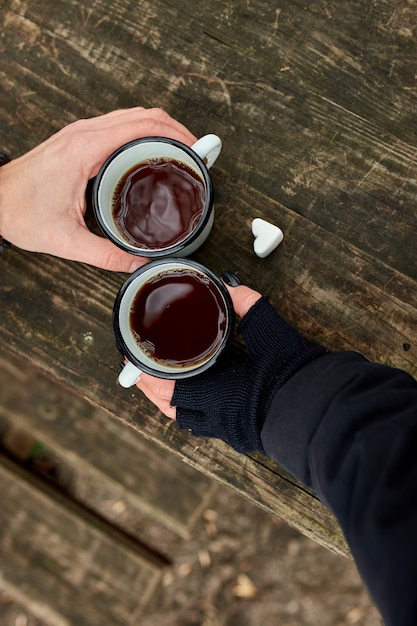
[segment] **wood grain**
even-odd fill
[[[117,526],[127,526],[123,514],[128,509],[136,524],[128,526],[128,531],[144,544],[169,556],[178,544],[178,538],[188,540],[194,522],[201,514],[215,487],[212,481],[140,435],[133,437],[131,431],[102,412],[35,372],[21,360],[6,359],[3,353],[0,357],[0,426],[29,437],[32,446],[37,441],[52,451],[58,465],[68,477],[68,486],[62,485],[78,501]]]
[[[298,486],[291,477],[275,465],[265,464],[263,460],[242,457],[222,443],[199,440],[179,431],[175,424],[162,417],[137,390],[122,390],[116,383],[119,357],[113,343],[111,328],[111,304],[113,295],[110,285],[120,277],[77,265],[58,260],[52,263],[49,258],[39,255],[37,266],[39,273],[36,283],[27,281],[25,290],[20,295],[20,306],[33,312],[30,322],[19,327],[20,318],[13,318],[15,296],[11,298],[11,288],[1,295],[0,304],[10,321],[8,336],[2,335],[2,340],[18,355],[29,359],[32,364],[72,389],[82,397],[124,423],[138,430],[146,437],[173,451],[197,469],[226,483],[266,509],[273,512],[318,541],[335,550],[347,554],[346,547],[337,524],[330,514],[315,497]],[[9,258],[14,258],[14,264],[8,263],[4,269],[14,271],[19,264],[15,256],[23,261],[29,254],[13,250]],[[74,299],[74,289],[77,296],[77,315],[67,303]],[[58,275],[62,276],[63,263],[66,267],[66,278],[57,289]],[[3,279],[11,286],[14,280],[5,270]],[[94,299],[90,296],[92,275],[96,276],[94,283]],[[107,309],[102,305],[107,297],[110,301]],[[87,331],[89,339],[87,346],[84,339]],[[43,271],[49,280],[42,281]],[[44,350],[52,356],[46,360]],[[50,329],[56,323],[55,330]]]
[[[334,349],[355,349],[374,360],[403,368],[416,376],[417,358],[417,292],[415,199],[417,195],[417,124],[415,114],[415,29],[417,5],[403,0],[340,2],[333,0],[295,1],[278,7],[265,0],[247,2],[212,0],[196,5],[189,0],[167,3],[160,0],[86,0],[7,0],[0,8],[0,147],[16,157],[71,120],[130,105],[162,106],[198,135],[214,131],[223,138],[224,149],[212,172],[216,194],[216,222],[210,238],[195,256],[219,274],[226,268],[237,272],[243,281],[268,294],[285,317],[308,335]],[[240,457],[222,443],[196,440],[162,418],[137,391],[124,392],[115,385],[119,359],[112,336],[111,313],[114,298],[125,277],[43,256],[13,250],[0,258],[0,341],[9,350],[123,424],[173,452],[204,473],[221,480],[323,544],[343,554],[348,552],[335,520],[323,506],[277,466],[262,458]],[[269,258],[261,260],[253,255],[250,223],[255,216],[277,223],[284,231],[284,242]],[[244,350],[237,336],[232,344],[237,352]]]
[[[151,563],[115,534],[106,532],[95,519],[50,491],[47,486],[36,482],[2,457],[0,463],[0,482],[2,494],[2,506],[0,515],[2,532],[0,538],[2,586],[30,609],[33,614],[49,626],[76,624],[83,626],[92,626],[101,623],[123,624],[135,622],[135,616],[146,603],[160,577],[160,569]]]

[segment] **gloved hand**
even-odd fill
[[[247,347],[247,357],[236,366],[222,367],[221,362],[209,370],[193,378],[173,382],[159,379],[159,381],[143,373],[137,386],[170,417],[176,417],[179,427],[189,429],[196,435],[218,438],[227,442],[238,451],[245,453],[256,451],[264,452],[260,436],[262,426],[276,392],[293,374],[310,361],[326,353],[326,349],[304,338],[281,318],[265,297],[243,286],[229,288],[237,314],[244,315],[238,327]],[[249,311],[245,311],[245,302],[251,304]]]

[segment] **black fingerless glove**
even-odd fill
[[[282,319],[264,296],[255,303],[239,324],[238,329],[245,341],[248,351],[248,358],[237,366],[221,370],[217,366],[196,377],[176,382],[171,404],[177,408],[177,421],[180,427],[189,429],[196,435],[218,438],[227,442],[239,452],[246,453],[257,451],[264,453],[260,435],[263,423],[276,392],[290,377],[308,362],[328,352],[326,349],[302,337]]]

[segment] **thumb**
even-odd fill
[[[260,293],[244,285],[240,285],[240,280],[229,272],[225,272],[222,277],[228,291],[231,296],[235,312],[242,318],[249,310],[262,296]]]
[[[107,270],[130,273],[149,261],[149,259],[130,254],[120,249],[109,240],[94,234],[86,228],[80,228],[77,234],[76,242],[76,246],[71,249],[66,257],[72,260],[82,262]],[[60,256],[64,256],[61,251]]]

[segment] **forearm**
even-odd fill
[[[277,393],[263,427],[261,437],[265,451],[304,483],[312,487],[338,518],[365,582],[388,625],[403,626],[417,623],[417,543],[414,537],[417,526],[417,500],[415,496],[417,484],[417,382],[404,372],[371,363],[356,353],[339,353],[325,356],[307,365],[290,379]]]

